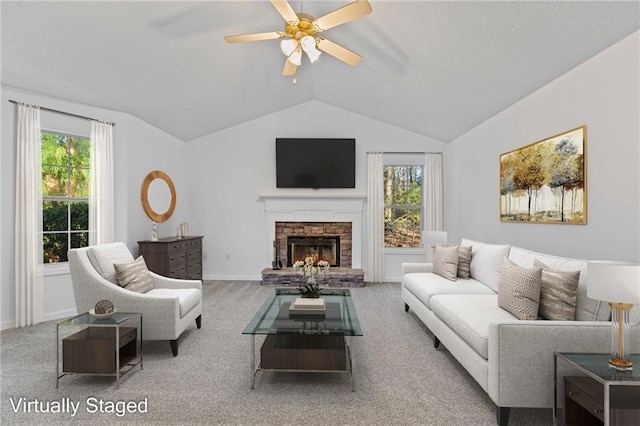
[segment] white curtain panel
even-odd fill
[[[114,182],[113,159],[113,124],[91,120],[90,143],[91,147],[90,162],[89,223],[89,245],[95,245],[114,242]]]
[[[368,243],[367,252],[367,270],[366,272],[367,280],[371,282],[382,282],[383,278],[384,248],[384,208],[383,175],[383,153],[368,153],[368,183],[367,206],[367,239]]]
[[[439,153],[425,153],[424,176],[425,181],[424,186],[425,222],[424,227],[424,231],[439,231],[443,230],[443,198],[442,155]]]
[[[44,320],[44,288],[43,265],[41,167],[41,144],[40,111],[38,107],[21,104],[17,104],[16,153],[16,190],[15,223],[16,234],[15,241],[15,289],[16,327],[22,327],[36,324]]]

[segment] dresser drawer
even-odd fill
[[[594,382],[601,387],[603,386],[592,379],[585,377],[567,377],[565,380],[565,397],[573,400],[586,410],[588,412],[604,423],[604,402],[602,396],[598,397],[597,392],[592,391],[594,388],[591,382]]]
[[[181,250],[184,246],[182,242],[174,242],[169,244],[168,243],[167,247],[170,253],[171,252],[177,250]]]

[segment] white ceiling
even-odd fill
[[[371,1],[373,14],[327,31],[323,36],[361,54],[364,60],[353,68],[325,54],[313,66],[305,60],[298,70],[297,85],[281,74],[285,59],[276,40],[231,45],[224,42],[223,35],[283,30],[283,20],[268,1],[60,2],[2,1],[2,84],[131,114],[185,141],[314,99],[447,142],[452,140],[640,28],[640,7],[638,1],[612,2],[485,2]],[[318,17],[350,2],[342,1],[291,0],[294,9]]]

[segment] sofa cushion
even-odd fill
[[[433,260],[433,273],[434,273],[452,281],[456,281],[457,276],[459,249],[458,251],[458,246],[444,246],[436,244]]]
[[[499,284],[498,299],[498,305],[511,313],[521,320],[535,320],[538,316],[541,285],[542,268],[523,268],[505,257],[504,265]]]
[[[587,261],[585,260],[567,258],[554,256],[535,252],[514,246],[509,253],[509,258],[518,264],[527,267],[532,267],[534,259],[538,259],[550,268],[566,271],[580,271],[576,305],[575,319],[581,321],[608,321],[610,317],[610,308],[608,303],[595,300],[587,297]]]
[[[489,323],[494,322],[518,320],[516,317],[498,306],[497,295],[491,295],[438,295],[431,298],[431,305],[433,313],[439,318],[484,358],[488,360]]]
[[[548,267],[537,259],[534,259],[534,267],[542,268],[542,273],[539,314],[544,317],[551,320],[574,320],[578,286],[580,271],[564,271],[553,269]]]
[[[201,297],[201,291],[193,288],[176,289],[170,288],[155,288],[146,293],[146,295],[157,297],[177,298],[179,299],[180,313],[181,318],[185,316],[190,311],[200,303]]]
[[[144,260],[143,256],[139,256],[135,261],[123,264],[115,263],[114,266],[116,272],[116,276],[118,284],[125,289],[139,293],[145,293],[153,289],[153,282],[145,261]]]
[[[459,249],[458,266],[457,275],[459,278],[468,279],[470,278],[470,264],[472,257],[472,246],[460,246]]]
[[[117,281],[114,263],[129,263],[134,261],[134,258],[125,244],[121,242],[117,242],[93,246],[87,250],[87,255],[93,266],[100,275],[112,283],[117,285]]]
[[[496,292],[498,291],[498,286],[503,265],[503,259],[509,255],[510,245],[499,245],[482,243],[466,239],[462,239],[460,246],[472,246],[472,256],[470,264],[470,276],[488,286]]]
[[[431,273],[410,273],[404,275],[402,281],[404,287],[423,303],[426,307],[431,308],[430,304],[432,296],[437,295],[472,294],[495,295],[495,292],[488,287],[477,281],[472,279],[469,280],[459,281],[454,284],[450,281],[438,275]]]

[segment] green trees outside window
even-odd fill
[[[422,200],[423,166],[385,166],[384,171],[384,239],[385,247],[421,247]]]
[[[90,158],[90,141],[86,138],[49,132],[41,132],[42,164],[43,227],[43,263],[67,262],[67,249],[88,246],[88,223],[89,211],[88,205]]]

